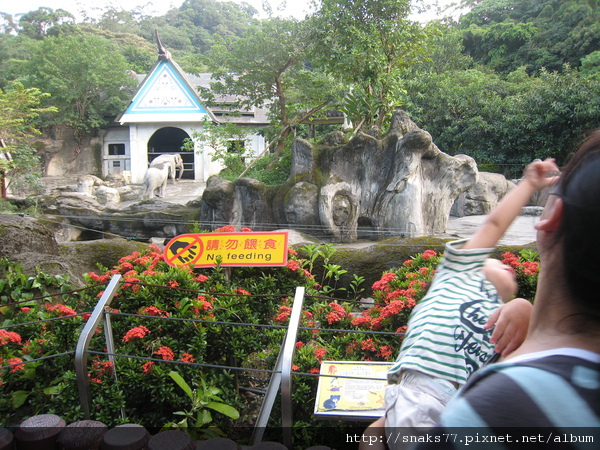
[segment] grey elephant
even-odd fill
[[[165,163],[163,164],[157,164],[148,168],[145,174],[142,185],[141,198],[143,200],[154,198],[156,190],[156,197],[163,197],[169,174],[171,170],[170,166]]]
[[[184,170],[184,166],[182,156],[178,153],[165,153],[158,156],[151,161],[150,167],[154,167],[158,165],[167,164],[169,167],[169,173],[174,183],[179,180],[181,180]],[[176,180],[176,170],[179,169],[179,175]]]

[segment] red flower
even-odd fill
[[[319,374],[320,373],[320,369],[318,368],[311,368],[309,371],[309,373],[315,374]]]
[[[6,361],[7,365],[11,365],[16,364],[15,366],[11,367],[11,372],[13,373],[19,370],[24,370],[24,366],[23,364],[19,364],[17,364],[22,362],[22,359],[18,358],[12,358]]]
[[[377,350],[374,343],[372,338],[369,338],[362,341],[361,342],[361,346],[362,350],[373,351],[373,352]]]
[[[168,347],[167,346],[163,346],[158,350],[153,353],[156,354],[162,357],[162,359],[168,361],[172,361],[174,358],[174,354],[172,350]]]
[[[299,369],[299,366],[296,365],[292,365],[292,371],[297,371],[295,372],[299,371],[300,367]]]
[[[15,332],[13,332],[7,331],[3,329],[0,329],[0,346],[2,346],[8,344],[8,343],[21,344],[21,336]]]
[[[307,270],[306,269],[302,269],[302,273],[301,275],[306,278],[312,280],[314,279],[314,276]]]
[[[182,362],[191,363],[192,363],[195,361],[194,356],[188,353],[183,353],[181,359]]]
[[[197,300],[199,302],[199,306],[203,309],[201,310],[208,310],[212,308],[212,304],[207,300],[205,296],[199,296],[198,295]]]
[[[347,315],[345,308],[337,303],[333,302],[329,303],[329,305],[332,309],[332,311],[326,315],[329,324],[332,324],[341,320]]]
[[[379,356],[385,359],[388,359],[391,355],[392,357],[393,350],[391,346],[387,345],[385,346],[381,346],[377,354]]]
[[[300,269],[300,266],[298,262],[293,260],[289,260],[287,264],[287,268],[293,271]]]
[[[174,288],[179,287],[179,283],[175,280],[170,280],[168,283],[168,285],[172,288]]]
[[[236,293],[240,295],[247,295],[245,296],[251,295],[250,292],[247,291],[240,287],[239,286],[236,290]]]
[[[360,349],[360,345],[359,344],[355,339],[348,344],[346,348],[346,352],[347,354],[351,354],[359,350]]]
[[[356,326],[369,326],[372,320],[372,318],[369,312],[370,311],[363,311],[360,316],[355,316],[351,321],[352,324]]]
[[[305,346],[305,344],[301,341],[297,341],[295,345],[296,349],[299,349]]]
[[[153,361],[149,361],[144,364],[143,363],[142,369],[143,373],[149,373],[152,371],[152,367],[153,367],[155,363]]]
[[[407,327],[406,325],[398,328],[395,332],[395,333],[404,335],[406,333]]]
[[[22,307],[20,308],[21,312],[25,313],[29,313],[31,310],[31,308],[29,307]]]
[[[130,342],[134,339],[141,339],[146,336],[146,335],[151,333],[149,329],[148,329],[144,326],[138,326],[129,330],[125,335],[122,340],[125,342]]]
[[[235,227],[230,225],[228,226],[224,226],[214,230],[214,232],[218,233],[223,232],[233,232],[235,231]]]
[[[426,251],[422,253],[422,257],[426,260],[431,260],[432,258],[437,256],[437,252],[436,252],[432,250],[426,250]]]
[[[274,319],[275,322],[282,323],[288,320],[292,310],[292,307],[284,306],[280,306],[279,311],[280,309],[280,314],[277,315]]]
[[[317,348],[314,350],[314,354],[316,358],[316,359],[321,360],[325,357],[326,351],[326,349],[324,348]]]
[[[138,284],[140,281],[138,278],[134,277],[127,277],[129,278],[125,278],[125,283],[123,284],[123,288],[131,288],[134,293],[139,291],[140,289],[140,285]]]
[[[151,316],[168,317],[169,313],[166,311],[161,310],[155,306],[148,306],[150,307],[146,307],[141,310],[141,314],[149,315]]]
[[[246,227],[242,227],[241,230],[243,232],[252,232],[252,230],[250,228]]]
[[[65,316],[76,315],[77,313],[72,309],[64,305],[60,304],[54,305],[46,304],[45,307],[47,311],[54,312],[58,312],[60,316]]]
[[[389,286],[389,282],[397,278],[396,274],[392,272],[388,272],[383,275],[380,280],[376,281],[371,288],[375,291],[382,291],[386,292],[389,291],[390,287]]]
[[[203,283],[209,280],[210,279],[208,276],[201,274],[200,274],[196,277],[192,279],[201,283]]]
[[[121,264],[120,269],[122,272],[126,272],[134,269],[134,265],[129,262],[125,262]]]

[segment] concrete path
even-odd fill
[[[524,215],[518,217],[507,231],[499,243],[503,245],[522,245],[531,243],[536,241],[536,232],[534,228],[534,224],[539,221],[539,216]],[[451,217],[448,223],[446,232],[442,237],[459,238],[467,238],[474,234],[477,229],[484,221],[487,216],[468,216],[460,218]]]

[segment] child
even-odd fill
[[[473,372],[490,360],[496,351],[504,356],[516,349],[522,342],[527,331],[532,305],[524,299],[512,299],[518,289],[513,269],[489,257],[497,243],[534,193],[552,184],[556,180],[548,175],[559,170],[552,159],[544,161],[535,161],[527,167],[522,181],[502,199],[489,215],[484,223],[470,239],[447,243],[444,256],[428,293],[413,310],[398,359],[388,373],[389,384],[386,388],[386,415],[371,425],[363,437],[367,445],[358,448],[377,449],[372,443],[388,440],[380,434],[384,426],[389,429],[402,427],[404,432],[422,432],[435,424],[446,404]],[[388,442],[388,448],[404,448],[398,443]],[[493,326],[495,331],[490,335],[489,331]]]

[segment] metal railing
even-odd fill
[[[261,442],[278,393],[281,390],[282,424],[284,445],[291,449],[292,443],[292,436],[291,432],[293,423],[292,396],[292,364],[303,305],[305,292],[304,287],[297,287],[294,299],[288,327],[280,349],[275,367],[272,372],[268,387],[266,391],[251,439],[253,444]],[[87,366],[87,358],[89,353],[96,353],[89,350],[91,340],[101,322],[103,322],[107,353],[110,361],[115,364],[115,356],[128,357],[128,355],[116,355],[109,308],[110,304],[122,283],[120,274],[113,276],[83,329],[79,337],[75,352],[75,365],[80,402],[85,420],[91,419],[90,409],[91,399],[90,383]],[[222,366],[210,366],[225,369],[233,368]]]

